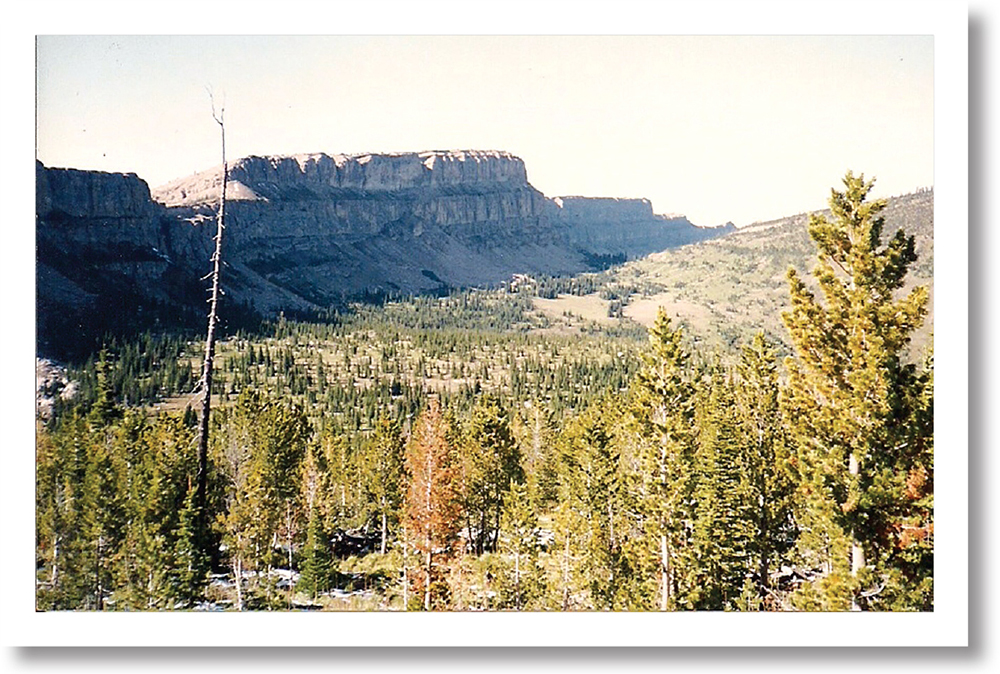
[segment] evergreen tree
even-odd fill
[[[86,448],[89,443],[89,429],[84,418],[75,413],[63,419],[51,430],[40,424],[36,430],[36,554],[38,561],[36,604],[37,610],[82,608],[83,593],[78,589],[80,538],[81,498],[83,475],[86,464]]]
[[[539,563],[538,518],[531,505],[526,485],[513,483],[504,501],[499,549],[505,560],[500,587],[498,607],[520,611],[532,609],[545,593],[544,573]]]
[[[95,610],[105,610],[105,603],[113,589],[113,564],[122,537],[125,520],[123,509],[124,499],[121,490],[121,473],[112,451],[113,438],[111,429],[104,429],[88,446],[88,458],[81,493],[80,521],[83,547],[83,568],[90,572],[89,589],[86,607]]]
[[[403,453],[404,446],[399,424],[387,418],[382,418],[375,425],[375,433],[363,446],[358,469],[366,498],[367,510],[377,518],[380,532],[380,554],[386,554],[390,527],[395,525],[398,519],[402,499]]]
[[[517,424],[512,426],[519,443],[523,447],[522,460],[528,493],[536,511],[543,511],[553,506],[558,496],[558,453],[553,440],[556,433],[555,421],[551,412],[536,400],[525,401],[523,413],[515,418]]]
[[[591,406],[566,427],[562,440],[562,453],[561,492],[570,510],[580,519],[574,524],[567,522],[570,532],[581,525],[583,562],[583,570],[589,581],[589,596],[593,609],[604,610],[622,608],[625,602],[624,596],[629,580],[624,548],[625,538],[623,528],[628,512],[625,485],[619,466],[620,455],[615,440],[612,419],[618,416],[610,400]]]
[[[310,512],[307,525],[305,545],[302,551],[302,568],[296,589],[306,593],[313,599],[321,592],[328,590],[330,586],[332,564],[329,538],[323,526],[323,519],[318,508],[314,507]]]
[[[686,590],[682,600],[689,609],[720,610],[737,608],[749,571],[749,549],[752,536],[750,517],[751,504],[745,478],[747,466],[746,446],[740,436],[734,406],[733,386],[724,373],[718,369],[704,380],[698,413],[698,445],[694,459],[693,518],[690,546],[690,570],[684,586]]]
[[[199,520],[196,488],[189,487],[178,515],[179,522],[173,547],[174,568],[172,570],[172,595],[186,607],[190,609],[203,594],[209,568],[210,560],[206,552],[206,545],[200,543],[205,539],[205,532],[199,530],[201,524]]]
[[[900,296],[909,266],[917,259],[913,239],[900,230],[883,246],[881,240],[885,200],[866,200],[874,183],[848,172],[844,179],[844,191],[832,190],[830,202],[833,221],[821,215],[810,216],[809,233],[818,248],[818,263],[813,273],[824,300],[821,304],[793,268],[788,271],[792,308],[783,317],[796,351],[786,362],[790,378],[785,399],[786,417],[795,437],[804,504],[800,517],[803,530],[799,547],[804,559],[815,566],[820,574],[813,589],[820,599],[809,608],[839,609],[880,607],[877,597],[891,580],[903,522],[921,506],[906,496],[909,476],[932,473],[925,436],[914,436],[914,419],[919,416],[920,378],[915,366],[904,361],[911,333],[922,324],[927,311],[928,291],[922,286]],[[931,432],[924,424],[919,433]]]
[[[219,458],[228,482],[226,512],[222,523],[238,592],[237,605],[242,609],[246,603],[242,591],[244,571],[254,571],[256,580],[269,575],[274,545],[281,517],[300,485],[300,468],[309,435],[308,421],[298,408],[286,405],[255,392],[243,392],[223,422],[223,432],[215,435],[220,438]],[[265,601],[270,602],[270,585],[264,585]]]
[[[494,396],[483,396],[473,410],[467,432],[462,440],[464,477],[463,511],[466,518],[469,541],[474,553],[479,554],[496,549],[497,540],[504,497],[513,483],[522,483],[524,478],[520,463],[520,450],[512,433],[508,415]]]
[[[641,564],[657,582],[658,609],[665,610],[676,609],[684,575],[684,563],[688,550],[694,514],[692,510],[695,471],[694,467],[696,438],[694,419],[694,388],[690,381],[689,356],[684,348],[682,331],[673,327],[662,307],[649,333],[650,349],[645,368],[638,374],[634,416],[644,440],[639,462],[639,506],[644,524],[644,551]]]
[[[96,378],[96,396],[89,413],[88,418],[93,428],[97,429],[106,427],[115,420],[121,417],[122,411],[115,401],[114,388],[111,378],[112,366],[108,359],[108,352],[102,349],[99,355],[99,359],[95,366]]]
[[[749,594],[743,599],[744,607],[760,606],[782,608],[772,587],[770,576],[780,561],[785,559],[797,535],[793,518],[793,499],[796,485],[790,443],[780,415],[778,378],[774,350],[759,332],[750,346],[742,346],[737,372],[739,376],[735,386],[735,412],[737,416],[742,453],[743,491],[750,527],[748,570],[754,577]]]

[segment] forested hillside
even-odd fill
[[[573,279],[519,277],[504,287],[350,308],[310,323],[279,319],[220,341],[215,362],[207,502],[199,511],[196,388],[203,350],[199,343],[153,333],[136,342],[108,341],[103,352],[67,372],[76,394],[56,397],[37,422],[36,524],[37,606],[40,610],[860,610],[933,610],[933,358],[928,337],[914,350],[912,336],[929,333],[932,192],[882,202],[868,198],[872,183],[848,173],[825,214],[791,219]]]
[[[777,343],[782,354],[789,353],[791,343],[780,316],[789,301],[785,274],[790,265],[802,272],[810,271],[816,251],[808,233],[809,214],[801,214],[767,222],[757,223],[717,239],[663,251],[595,274],[557,280],[540,293],[548,299],[538,305],[555,319],[565,312],[609,323],[608,318],[631,319],[649,328],[660,306],[692,335],[710,346],[730,350],[762,330]],[[930,313],[933,317],[933,263],[934,195],[932,189],[888,199],[884,213],[886,238],[901,228],[914,237],[918,257],[909,270],[906,289],[925,284],[931,292]],[[914,336],[916,357],[929,342],[932,320]]]

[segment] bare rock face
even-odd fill
[[[565,196],[554,198],[555,219],[563,225],[571,242],[579,248],[601,254],[621,253],[627,258],[641,257],[651,253],[723,235],[736,230],[730,222],[721,227],[697,227],[684,216],[667,216],[654,214],[649,199],[626,199]]]
[[[148,185],[134,174],[116,174],[68,169],[50,169],[36,162],[36,278],[37,334],[39,350],[47,352],[58,343],[92,342],[98,330],[118,332],[115,327],[136,322],[144,305],[171,302],[170,285],[162,283],[170,265],[161,243],[161,229],[168,212],[163,206],[151,201]]]
[[[506,152],[486,151],[433,151],[420,153],[337,155],[318,154],[243,158],[230,165],[227,198],[234,200],[286,200],[378,197],[380,193],[400,193],[441,190],[456,193],[485,193],[529,187],[523,161]],[[208,171],[174,181],[154,190],[155,198],[168,206],[190,206],[217,200],[221,179],[221,168],[217,167]]]
[[[570,246],[564,232],[549,218],[549,200],[528,183],[523,161],[509,153],[486,151],[435,152],[346,156],[317,154],[286,157],[249,157],[233,163],[229,170],[226,244],[234,291],[265,313],[296,308],[288,292],[311,306],[327,306],[352,295],[375,292],[418,292],[450,286],[492,284],[518,272],[561,274],[586,270],[585,257]],[[158,187],[153,193],[180,220],[194,221],[212,214],[221,182],[221,167]],[[208,254],[204,235],[193,229],[173,228],[171,249],[193,258]],[[264,279],[282,292],[265,290],[257,281]],[[253,292],[241,293],[240,284]]]
[[[79,218],[95,221],[103,219],[146,218],[155,207],[151,201],[149,188],[146,183],[134,174],[120,174],[68,169],[46,169],[40,162],[36,162],[36,209],[39,214],[51,218],[58,214],[68,218]]]
[[[36,387],[35,391],[36,409],[36,416],[42,419],[50,418],[57,400],[70,400],[76,396],[78,388],[77,382],[68,380],[66,369],[49,360],[36,357]]]

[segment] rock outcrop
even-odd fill
[[[655,216],[648,200],[585,199],[579,196],[550,200],[528,183],[524,161],[508,153],[491,151],[436,151],[419,153],[248,157],[229,164],[223,282],[232,323],[244,315],[315,311],[363,294],[438,291],[448,287],[497,283],[519,273],[559,275],[586,271],[600,256],[632,257],[724,233],[695,227],[685,219]],[[205,292],[201,278],[208,272],[222,167],[171,182],[151,192],[138,176],[46,168],[37,164],[37,209],[39,346],[67,333],[153,323],[198,325],[203,320]]]
[[[694,226],[685,216],[668,216],[654,214],[651,202],[647,199],[625,199],[564,196],[554,198],[555,217],[563,226],[571,243],[579,248],[600,254],[621,253],[628,258],[641,257],[651,253],[715,237],[735,231],[735,226],[730,223],[720,227],[707,228]]]

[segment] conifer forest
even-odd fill
[[[929,288],[908,281],[918,258],[911,231],[884,232],[886,201],[869,197],[874,182],[849,172],[830,197],[830,211],[808,217],[811,268],[786,267],[779,308],[766,318],[781,329],[698,340],[686,323],[662,307],[649,328],[615,315],[642,288],[624,288],[613,270],[569,278],[534,278],[497,287],[456,289],[440,296],[399,297],[345,306],[320,316],[268,319],[257,328],[223,331],[215,348],[206,457],[199,454],[204,335],[166,331],[108,338],[90,358],[67,366],[76,394],[59,398],[36,421],[36,606],[37,610],[708,611],[929,611],[934,609],[933,353],[930,338],[914,338],[929,322]],[[609,303],[612,320],[590,321],[537,309],[549,298],[597,294]]]

